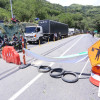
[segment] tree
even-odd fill
[[[69,27],[73,27],[74,25],[74,21],[71,14],[69,13],[63,13],[59,15],[58,14],[59,21],[63,23],[68,24]]]

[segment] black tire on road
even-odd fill
[[[78,75],[77,74],[73,72],[69,72],[65,71],[62,76],[63,77],[61,77],[63,81],[70,83],[74,83],[78,81]],[[66,79],[65,76],[68,75],[72,75],[76,78],[69,80],[71,79]]]
[[[56,69],[52,69],[50,72],[50,76],[56,78],[62,77],[61,76],[64,72],[65,71],[61,68],[54,68]],[[55,72],[56,72],[56,74],[52,74]]]
[[[42,72],[45,73],[50,71],[51,69],[51,67],[47,66],[39,66],[38,68],[38,72]]]

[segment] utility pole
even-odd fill
[[[13,15],[12,6],[12,1],[10,0],[11,10],[11,15],[13,19]]]

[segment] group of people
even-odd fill
[[[4,35],[4,37],[3,39],[0,35],[0,44],[1,42],[0,48],[4,47],[5,45],[14,46],[15,49],[22,49],[22,35],[20,35],[20,39],[18,39],[18,37],[14,34],[12,38],[12,42],[10,42],[7,36],[8,35]],[[24,41],[26,42],[25,39]]]

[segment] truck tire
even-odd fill
[[[27,42],[30,44],[32,44],[32,42],[30,41]]]
[[[38,68],[38,72],[42,72],[45,73],[50,71],[51,69],[51,67],[47,66],[39,66]]]
[[[50,36],[49,35],[50,41],[54,41],[54,34],[52,34]]]
[[[61,68],[55,68],[50,71],[50,76],[56,78],[60,78],[61,76],[64,72],[65,71]],[[54,72],[57,72],[55,75]]]
[[[63,81],[70,83],[74,83],[78,81],[78,75],[77,74],[73,72],[69,72],[65,71],[62,76],[63,77],[61,77]],[[75,77],[72,79],[68,79],[64,77],[67,75],[73,75]]]

